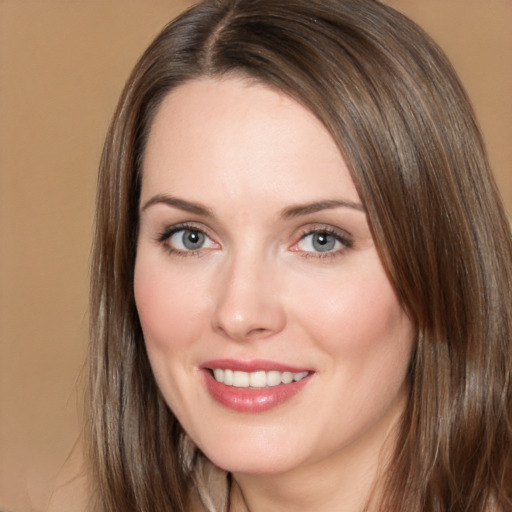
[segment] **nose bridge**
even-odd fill
[[[265,256],[264,251],[246,244],[231,254],[221,272],[212,322],[215,330],[232,339],[240,341],[269,336],[279,331],[284,327],[285,315],[274,277],[276,269],[272,259]]]

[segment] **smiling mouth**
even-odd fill
[[[258,413],[267,411],[286,402],[299,393],[311,380],[315,371],[279,363],[274,361],[260,360],[245,361],[229,359],[220,359],[202,364],[202,371],[206,387],[211,397],[217,402],[233,411],[247,413]]]
[[[249,372],[217,368],[210,368],[209,370],[214,379],[219,383],[237,388],[257,388],[274,387],[283,384],[290,384],[301,380],[308,376],[310,372],[306,371],[296,373],[287,371],[282,372],[274,370],[270,371],[259,371]]]

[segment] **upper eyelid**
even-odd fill
[[[289,247],[290,249],[299,245],[301,241],[307,237],[316,233],[327,233],[335,237],[342,246],[336,250],[329,251],[324,253],[319,253],[308,251],[297,251],[309,256],[322,257],[332,256],[343,253],[348,249],[352,249],[354,246],[354,240],[352,235],[344,229],[327,224],[320,225],[318,224],[313,226],[304,226],[302,231],[295,240]]]
[[[309,234],[315,233],[324,232],[335,235],[337,235],[341,238],[352,241],[353,237],[352,234],[348,231],[342,228],[327,224],[312,224],[300,228],[298,236],[301,238]]]
[[[159,241],[161,238],[163,242],[163,240],[182,230],[186,230],[202,232],[207,236],[211,238],[210,230],[204,226],[199,223],[186,221],[188,222],[182,222],[175,224],[167,226],[159,232],[158,237]]]

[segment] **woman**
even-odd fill
[[[96,238],[93,263],[88,431],[97,510],[108,511],[217,510],[463,511],[504,511],[512,508],[510,470],[510,365],[512,262],[511,237],[469,103],[450,65],[435,44],[414,23],[374,0],[214,0],[201,3],[167,26],[142,56],[124,90],[106,142],[99,176]]]

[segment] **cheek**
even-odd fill
[[[295,315],[310,340],[315,340],[316,346],[324,356],[320,368],[323,381],[330,384],[324,387],[324,395],[331,399],[316,403],[318,418],[329,418],[321,429],[322,437],[336,442],[354,438],[373,425],[384,425],[400,412],[404,406],[407,392],[407,377],[414,338],[414,328],[399,303],[380,263],[360,271],[340,272],[335,278],[318,283],[315,294],[308,299],[308,308],[303,300],[296,304]]]
[[[156,350],[164,352],[173,349],[185,348],[188,343],[195,338],[195,332],[199,324],[197,319],[201,314],[201,292],[197,283],[174,271],[171,266],[163,266],[142,254],[136,260],[134,280],[134,291],[136,304],[148,351]]]
[[[187,405],[195,391],[189,389],[184,383],[189,381],[194,372],[194,349],[201,337],[199,316],[204,315],[204,289],[198,286],[197,280],[183,272],[178,271],[164,259],[144,250],[140,250],[135,264],[134,285],[134,294],[147,352],[155,379],[167,403],[176,416],[183,418],[187,417]]]
[[[312,338],[339,364],[346,365],[346,370],[352,374],[364,371],[369,378],[371,372],[377,375],[388,370],[390,374],[399,369],[398,376],[403,374],[403,367],[408,365],[414,334],[414,330],[408,317],[399,304],[393,289],[378,259],[368,261],[364,269],[347,268],[333,278],[318,281],[317,286],[307,297],[298,293],[294,294],[296,298],[295,316]]]

